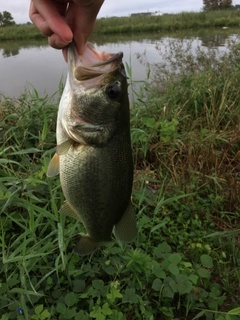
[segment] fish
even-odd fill
[[[116,239],[122,242],[132,242],[137,236],[136,216],[131,199],[133,176],[133,163],[130,132],[130,118],[127,77],[122,60],[123,56],[122,52],[114,54],[99,52],[88,42],[85,51],[82,55],[78,55],[73,41],[68,48],[68,75],[58,109],[56,137],[57,143],[56,152],[48,166],[47,176],[51,177],[59,174],[65,201],[59,212],[80,221],[85,228],[87,233],[81,237],[74,250],[76,254],[82,256],[90,254],[108,242],[113,241],[112,233]]]

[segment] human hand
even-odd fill
[[[67,60],[66,47],[74,38],[79,55],[83,53],[87,40],[92,32],[97,15],[104,1],[105,0],[31,0],[29,14],[31,20],[42,33],[48,37],[49,45],[57,49],[64,49],[63,52],[65,60]]]

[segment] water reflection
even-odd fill
[[[187,30],[183,30],[175,32],[165,32],[163,33],[159,32],[143,33],[141,32],[133,34],[116,34],[110,35],[92,35],[90,38],[90,42],[92,42],[98,46],[106,45],[110,43],[113,44],[118,44],[120,43],[125,44],[129,43],[133,41],[141,43],[152,43],[160,40],[164,38],[192,39],[198,39],[202,41],[202,46],[211,47],[216,47],[225,46],[227,39],[231,36],[235,34],[239,34],[239,29],[223,29],[219,28],[217,29],[213,29]],[[0,43],[0,49],[4,58],[18,55],[21,49],[29,49],[39,47],[49,47],[46,39],[40,40],[2,41]]]
[[[2,50],[2,54],[4,58],[5,58],[18,55],[19,54],[21,49],[30,49],[32,48],[45,46],[46,48],[48,45],[48,43],[46,39],[42,40],[37,40],[39,41],[33,40],[9,41],[1,41],[0,44],[0,53]]]
[[[202,46],[204,46],[210,48],[224,47],[229,39],[234,37],[238,35],[239,34],[239,30],[231,29],[226,29],[228,30],[222,29],[218,29],[216,33],[209,32],[209,30],[205,30],[205,29],[200,32],[198,36],[198,37],[202,42]]]
[[[225,46],[228,39],[232,36],[239,34],[239,29],[230,28],[228,29],[216,28],[218,29],[210,29],[188,30],[184,30],[173,32],[163,32],[165,33],[159,32],[130,34],[110,35],[103,35],[96,37],[92,36],[91,40],[98,45],[105,45],[109,43],[127,43],[132,41],[136,41],[140,43],[150,43],[157,42],[166,38],[186,39],[197,39],[201,41],[203,46],[210,47],[216,47]]]
[[[3,50],[3,54],[2,52],[3,57],[7,58],[6,57],[14,56],[19,54],[19,51],[17,47],[16,49],[12,48],[10,49],[6,48],[4,49]]]
[[[65,81],[67,70],[67,66],[64,61],[61,52],[53,49],[48,46],[47,39],[42,40],[2,41],[0,44],[0,93],[12,97],[16,97],[27,88],[28,90],[32,86],[38,91],[40,95],[47,94],[51,95],[56,92],[61,78]],[[175,39],[183,40],[183,44],[190,40],[194,45],[199,44],[203,47],[213,47],[225,49],[227,41],[238,34],[238,30],[232,29],[210,29],[212,30],[205,29],[201,30],[193,30],[164,33],[160,32],[129,34],[105,35],[91,36],[90,40],[100,51],[113,52],[124,51],[124,62],[129,64],[132,69],[133,80],[144,80],[147,75],[146,67],[137,59],[137,55],[142,55],[145,51],[147,61],[152,64],[161,61],[162,57],[156,47],[168,48],[169,42]]]

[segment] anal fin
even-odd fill
[[[92,253],[98,248],[102,245],[102,242],[97,242],[95,241],[87,234],[79,240],[79,241],[75,247],[74,252],[75,250],[75,253],[81,256],[84,256]]]
[[[79,216],[76,213],[72,208],[68,202],[66,200],[63,205],[61,207],[59,211],[60,213],[68,216],[73,218],[77,220],[80,220]]]
[[[134,240],[135,237],[136,239],[137,234],[136,217],[134,211],[133,205],[132,205],[131,201],[130,201],[122,217],[119,222],[115,225],[115,232],[114,232],[117,239],[123,242],[130,242]]]

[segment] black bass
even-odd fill
[[[130,135],[129,103],[128,99],[126,75],[122,61],[123,54],[121,52],[116,54],[99,53],[88,43],[85,53],[79,57],[73,42],[68,49],[68,62],[69,72],[63,94],[59,106],[57,124],[57,151],[50,163],[47,175],[52,176],[59,174],[62,188],[66,200],[59,212],[81,221],[88,232],[75,247],[75,252],[80,255],[90,254],[104,243],[112,240],[113,226],[115,236],[119,241],[130,242],[136,237],[137,232],[135,216],[131,202],[131,195],[133,176],[133,165]]]

